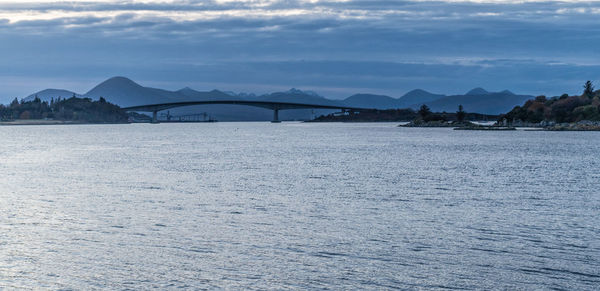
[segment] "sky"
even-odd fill
[[[188,86],[198,90],[218,89],[225,91],[264,93],[295,88],[314,91],[329,98],[344,98],[356,93],[383,94],[398,97],[413,89],[420,88],[434,93],[459,94],[478,86],[493,91],[510,90],[517,93],[554,96],[564,93],[578,94],[585,80],[600,81],[600,2],[580,1],[549,1],[451,0],[429,1],[331,0],[271,0],[91,1],[31,1],[0,0],[0,101],[5,103],[15,97],[21,98],[45,88],[59,88],[84,93],[111,76],[126,76],[143,85],[175,90]]]

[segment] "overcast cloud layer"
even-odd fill
[[[124,75],[146,85],[176,89],[187,85],[199,90],[219,89],[262,93],[294,87],[316,91],[328,97],[339,98],[361,92],[381,93],[397,97],[414,88],[421,88],[438,93],[462,93],[478,85],[493,90],[509,89],[520,93],[553,95],[565,92],[578,93],[585,79],[600,81],[600,2],[482,1],[286,1],[282,0],[230,1],[6,1],[0,0],[0,101],[4,102],[48,87],[73,89],[82,93],[110,76]]]

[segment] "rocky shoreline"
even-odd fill
[[[426,122],[422,120],[417,120],[409,122],[408,124],[399,125],[399,127],[417,127],[440,128],[452,128],[455,130],[514,130],[517,129],[513,127],[501,126],[490,126],[482,125],[467,121],[457,122],[459,121],[430,121]]]
[[[474,130],[493,131],[505,131],[516,130],[516,128],[514,127],[493,126],[480,126],[457,127],[453,129],[455,130]]]
[[[571,124],[558,124],[551,126],[544,127],[543,130],[548,131],[600,131],[600,125],[596,124],[578,123],[575,123]]]
[[[84,124],[81,122],[68,121],[56,120],[52,120],[34,119],[30,119],[28,120],[20,120],[4,121],[0,121],[0,126],[6,126],[27,125],[52,125],[73,124]]]
[[[539,123],[513,123],[514,126],[519,127],[539,128],[540,130],[549,131],[600,131],[600,121],[592,121],[584,120],[579,122],[571,123],[557,123],[553,122],[543,121]]]
[[[471,122],[465,121],[461,122],[455,121],[430,121],[426,122],[422,120],[418,119],[420,120],[414,120],[406,124],[400,125],[398,126],[401,127],[461,127],[478,126],[478,125]]]
[[[466,121],[465,122],[449,121],[432,121],[426,122],[422,120],[417,120],[404,124],[398,126],[400,127],[416,127],[439,128],[454,128],[454,130],[483,130],[498,131],[515,130],[518,128],[534,128],[543,131],[600,131],[600,122],[596,121],[582,121],[575,123],[558,123],[550,122],[530,123],[516,122],[510,124],[481,125]]]
[[[0,121],[0,126],[12,126],[35,125],[72,125],[93,124],[130,124],[127,122],[90,122],[80,121],[58,120],[54,120],[32,119],[25,120],[17,119],[19,120],[5,121]]]

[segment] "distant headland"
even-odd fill
[[[28,101],[14,99],[9,105],[0,105],[0,118],[3,125],[55,124],[92,123],[128,123],[128,115],[118,106],[107,102],[103,97],[95,101],[88,98],[80,98],[73,96],[70,98],[63,98],[59,97],[55,100],[53,97],[50,101],[43,101],[38,97]]]

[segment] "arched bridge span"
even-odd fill
[[[204,101],[191,101],[167,103],[133,106],[122,108],[127,111],[153,112],[152,122],[157,123],[157,112],[165,110],[180,107],[199,105],[227,104],[234,105],[241,105],[257,107],[273,110],[274,116],[272,122],[279,122],[279,110],[302,109],[337,109],[349,112],[356,112],[368,110],[372,110],[374,109],[353,107],[338,105],[327,105],[285,102],[263,101],[233,100],[208,100]]]

